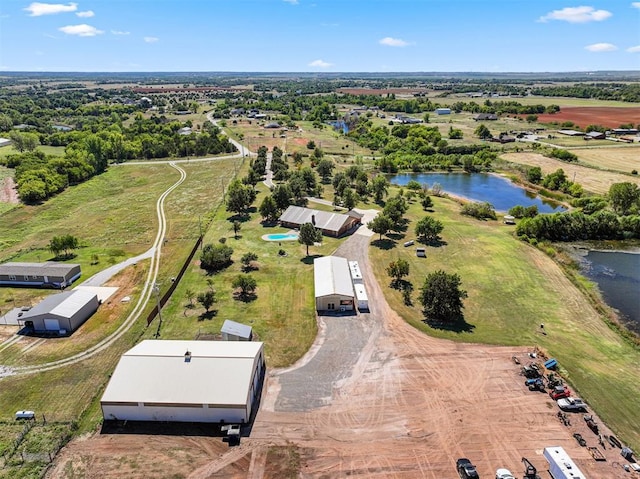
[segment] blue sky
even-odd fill
[[[118,0],[80,0],[62,3],[3,0],[0,4],[0,71],[228,71],[251,72],[546,72],[612,70],[640,70],[640,1],[622,0],[537,0]]]

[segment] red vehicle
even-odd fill
[[[549,392],[551,398],[555,400],[563,398],[567,398],[571,396],[571,391],[565,386],[558,386],[554,388]]]

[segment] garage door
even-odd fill
[[[58,319],[44,319],[44,323],[46,331],[58,331],[60,328]]]

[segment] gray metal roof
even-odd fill
[[[32,276],[58,276],[62,277],[81,265],[77,264],[52,262],[39,263],[17,262],[7,262],[9,263],[0,264],[0,274],[5,275],[10,275],[21,276],[25,275]]]
[[[262,342],[249,342],[161,340],[145,340],[127,352],[122,356],[102,397],[102,402],[144,402],[177,404],[246,405],[253,377],[254,364],[263,347]],[[186,361],[185,355],[189,351],[190,360]]]
[[[96,294],[92,292],[84,290],[72,290],[48,296],[37,305],[22,315],[21,320],[25,320],[43,314],[50,314],[67,318],[71,318],[89,302],[96,298]]]
[[[334,256],[318,257],[314,261],[314,274],[315,298],[326,296],[335,295],[340,295],[354,297],[354,292],[348,263],[346,258]]]
[[[251,326],[246,325],[230,320],[225,320],[222,326],[221,331],[222,333],[231,334],[238,337],[247,338],[251,338],[252,332]]]
[[[301,225],[307,223],[311,223],[320,229],[334,232],[338,232],[346,223],[350,221],[350,216],[343,214],[300,207],[292,205],[291,204],[280,217],[280,221]]]

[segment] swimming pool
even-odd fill
[[[298,234],[296,233],[286,233],[284,234],[272,234],[264,235],[262,238],[267,241],[293,241],[298,239]]]

